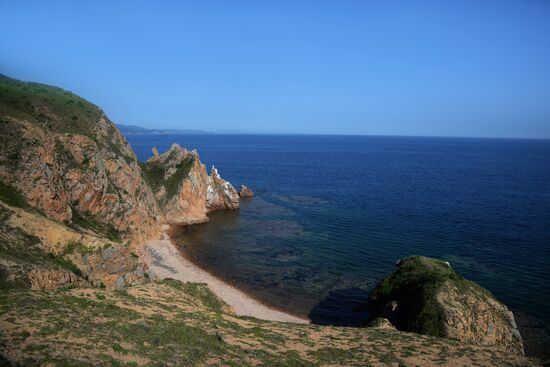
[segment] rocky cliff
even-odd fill
[[[232,185],[220,178],[215,168],[210,178],[196,152],[190,152],[175,144],[163,155],[156,154],[145,163],[140,163],[122,134],[99,108],[68,91],[40,84],[23,82],[0,75],[0,247],[0,282],[8,287],[21,286],[36,289],[53,289],[60,286],[87,284],[118,289],[145,282],[148,276],[147,269],[138,259],[142,242],[160,236],[163,223],[188,224],[207,220],[206,213],[212,210],[239,208],[238,196]]]
[[[205,165],[201,163],[197,151],[188,151],[177,144],[173,144],[169,150],[159,155],[156,149],[153,149],[153,156],[143,164],[142,168],[148,183],[153,190],[167,221],[171,224],[187,224],[203,222],[208,220],[207,213],[214,210],[239,209],[239,196],[231,184],[221,178],[216,168],[213,166],[209,177]]]
[[[369,298],[368,308],[371,319],[381,317],[386,318],[399,330],[455,339],[472,344],[495,346],[510,351],[523,354],[523,343],[511,311],[486,290],[475,283],[464,279],[452,269],[449,263],[420,256],[414,256],[398,261],[396,271],[381,282],[372,293]]]
[[[139,163],[133,150],[116,127],[98,107],[67,91],[42,84],[22,82],[0,75],[0,182],[20,192],[30,206],[57,220],[89,233],[105,237],[115,241],[130,240],[133,246],[160,234],[161,223],[189,224],[206,221],[208,211],[239,208],[239,196],[231,184],[221,178],[213,166],[210,177],[195,150],[190,152],[175,144],[160,156],[157,151],[146,163]]]
[[[157,234],[159,226],[163,221],[162,214],[150,189],[143,178],[136,156],[124,137],[102,111],[96,106],[70,92],[57,88],[35,83],[27,83],[0,76],[0,181],[18,190],[32,207],[59,221],[65,222],[89,232],[104,236],[114,240],[129,239],[137,243]]]
[[[229,210],[239,209],[240,204],[239,200],[239,196],[235,188],[228,182],[221,178],[216,168],[212,166],[207,188],[206,203],[206,207],[208,211],[220,210],[231,209]]]

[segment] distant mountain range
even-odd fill
[[[213,133],[201,130],[191,130],[169,129],[150,129],[138,126],[132,125],[116,124],[119,130],[124,134],[211,134]]]

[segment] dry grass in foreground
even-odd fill
[[[242,366],[442,366],[523,366],[536,365],[532,360],[490,348],[462,344],[455,341],[384,329],[331,327],[273,322],[233,316],[225,312],[225,306],[204,285],[166,280],[161,283],[151,283],[130,288],[126,291],[112,292],[94,288],[79,288],[46,292],[37,292],[18,289],[0,290],[0,364],[9,362],[22,365],[93,366],[176,366],[197,365]]]

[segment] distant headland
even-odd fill
[[[214,134],[212,132],[201,130],[174,129],[153,129],[145,128],[140,126],[134,125],[116,124],[117,128],[119,129],[121,133],[125,134],[153,134],[166,135],[189,134]]]

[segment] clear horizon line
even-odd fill
[[[247,131],[237,131],[211,130],[194,129],[172,128],[148,128],[137,125],[125,125],[128,126],[135,126],[150,130],[160,131],[181,130],[181,135],[185,135],[189,134],[188,132],[196,131],[196,133],[191,133],[190,135],[212,134],[223,135],[284,135],[329,136],[359,136],[384,137],[437,138],[477,139],[491,139],[514,140],[550,140],[550,137],[523,137],[501,136],[470,136],[434,135],[399,134],[380,134],[358,133],[319,133],[297,132],[269,132]],[[130,135],[143,135],[148,133],[126,133]],[[172,135],[178,135],[178,133],[166,133]],[[162,135],[162,133],[155,133],[158,135]]]

